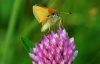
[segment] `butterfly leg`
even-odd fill
[[[49,28],[48,33],[49,33],[51,29],[50,25],[49,27],[48,30]]]
[[[50,20],[48,20],[48,32],[46,33],[50,33],[50,32],[53,28]]]
[[[54,24],[51,26],[53,31],[55,32],[56,28],[55,24]]]
[[[64,28],[63,25],[63,20],[61,16],[59,19],[59,27],[60,25],[63,29]]]

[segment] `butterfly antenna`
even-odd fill
[[[59,13],[69,14],[73,14],[70,12],[61,12]]]

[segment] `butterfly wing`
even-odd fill
[[[47,22],[42,25],[41,32],[45,32],[50,26],[51,25]]]
[[[46,23],[45,21],[43,25],[42,24],[41,32],[45,32],[48,28],[50,31],[50,25],[51,27],[52,23],[50,19],[47,19]]]
[[[34,5],[33,8],[33,12],[36,18],[39,22],[40,23],[46,22],[45,21],[48,17],[48,16],[50,13],[47,8],[42,7],[40,6]]]

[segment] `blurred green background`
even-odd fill
[[[34,43],[39,42],[41,39],[43,35],[44,34],[40,32],[41,26],[38,22],[34,16],[32,11],[32,7],[34,4],[38,4],[43,6],[52,8],[56,9],[61,12],[69,12],[73,13],[71,15],[61,14],[61,15],[63,18],[63,25],[68,33],[69,35],[69,37],[74,37],[75,39],[75,43],[79,52],[78,55],[75,60],[73,64],[100,64],[100,0],[0,0],[0,64],[32,64],[31,58],[30,58],[21,41],[20,37],[22,36],[26,37],[32,41]]]

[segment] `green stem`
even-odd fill
[[[37,28],[37,24],[40,24],[36,21],[38,20],[34,20],[28,25],[30,26],[28,26],[21,31],[16,37],[14,41],[17,42],[19,41],[19,37],[26,36],[28,36],[33,29]]]
[[[3,58],[1,64],[6,64],[7,63],[6,61],[8,60],[8,57],[7,57],[8,55],[7,55],[8,53],[7,52],[9,52],[9,46],[11,42],[11,39],[13,35],[14,29],[15,28],[16,20],[17,20],[17,15],[20,7],[20,4],[21,4],[22,0],[15,0],[12,10],[12,14],[11,14],[10,20],[8,25],[7,34],[6,34],[6,38],[4,43],[5,43],[5,46],[4,46]],[[5,63],[6,62],[6,63]]]

